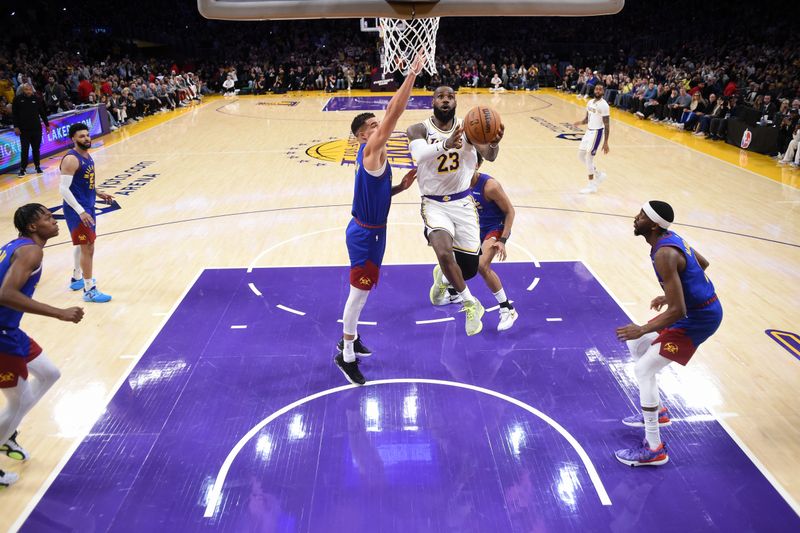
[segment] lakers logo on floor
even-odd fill
[[[314,140],[309,143],[303,143],[290,147],[286,154],[291,159],[301,164],[313,164],[320,167],[324,163],[343,165],[355,165],[359,144],[353,136],[346,139],[338,138],[330,138],[326,141]],[[405,131],[394,131],[387,142],[387,155],[390,166],[397,168],[414,168],[408,144],[408,139]]]

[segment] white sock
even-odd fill
[[[84,291],[88,291],[95,287],[96,283],[95,279],[94,278],[88,279],[84,278],[83,280],[84,284]]]
[[[354,340],[349,340],[345,338],[344,341],[343,357],[345,362],[354,362],[356,358],[354,350]]]
[[[74,246],[73,253],[74,261],[74,265],[73,274],[72,278],[76,280],[82,279],[82,270],[80,265],[81,251],[80,246]]]
[[[648,410],[643,410],[645,429],[645,436],[650,449],[656,449],[661,443],[658,421],[658,407],[657,409],[652,411]]]
[[[500,289],[500,290],[494,293],[493,293],[498,303],[503,303],[507,301],[507,298],[503,288]]]
[[[466,301],[473,301],[474,297],[472,295],[467,285],[464,290],[464,291],[459,292],[459,294],[465,302]]]

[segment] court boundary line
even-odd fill
[[[569,443],[580,458],[593,484],[602,505],[611,506],[612,502],[593,463],[579,442],[562,426],[547,414],[520,400],[496,391],[475,385],[445,380],[422,378],[393,378],[367,382],[363,387],[403,383],[416,383],[447,386],[470,390],[494,397],[517,406],[539,418],[559,433]],[[357,389],[363,386],[349,384],[317,392],[288,404],[267,416],[254,426],[234,445],[218,471],[215,481],[207,497],[204,518],[213,518],[222,496],[222,489],[233,462],[244,447],[258,432],[279,417],[295,408],[317,399],[347,390]]]
[[[156,338],[163,330],[167,323],[207,268],[200,268],[198,272],[194,275],[181,294],[147,340],[142,348],[136,356],[132,358],[131,363],[106,396],[102,411],[87,427],[86,431],[76,437],[63,456],[39,488],[34,494],[19,516],[11,525],[10,531],[16,532],[22,527],[38,504],[80,446],[90,434],[100,417],[104,415],[114,397],[122,386],[131,375],[133,371]]]
[[[705,407],[739,448],[795,513],[800,517],[800,505],[756,456],[727,423],[724,419],[717,414],[716,410],[710,407]],[[592,275],[598,282],[612,299],[633,323],[637,322],[613,292],[609,288],[585,260],[579,260],[583,265]]]

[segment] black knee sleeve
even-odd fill
[[[479,269],[479,255],[468,254],[460,251],[454,251],[455,259],[461,270],[465,281],[475,277]]]

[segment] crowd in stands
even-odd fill
[[[608,102],[641,118],[662,122],[711,139],[724,138],[727,119],[746,107],[758,110],[760,122],[780,129],[780,152],[785,155],[798,130],[797,108],[800,103],[800,37],[785,8],[741,2],[705,5],[701,13],[690,0],[662,1],[628,0],[621,14],[608,17],[566,18],[442,18],[437,43],[437,75],[418,77],[419,86],[487,87],[497,91],[535,90],[544,85],[586,95],[598,80],[604,83]],[[9,124],[8,106],[23,82],[31,82],[52,113],[91,103],[105,103],[115,126],[188,104],[210,93],[279,93],[302,90],[336,91],[367,88],[380,74],[380,52],[376,33],[359,32],[358,20],[328,20],[241,22],[203,20],[192,2],[170,4],[168,10],[157,0],[117,3],[87,0],[80,5],[42,0],[11,1],[11,10],[0,15],[5,30],[0,37],[0,123]]]

